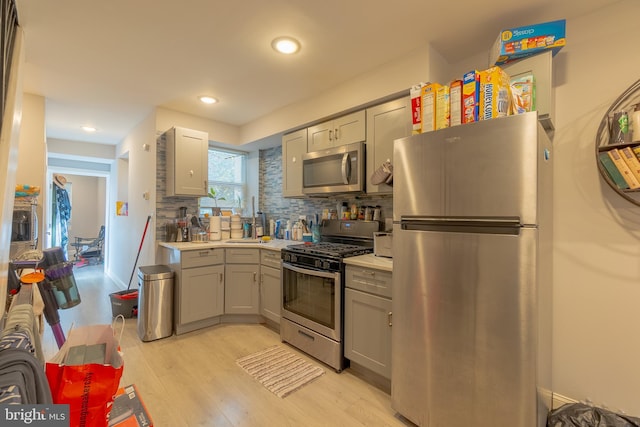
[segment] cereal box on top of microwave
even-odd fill
[[[480,86],[479,73],[476,69],[463,74],[462,104],[463,102],[462,123],[468,123],[477,122],[479,119],[478,115],[479,105],[479,96]]]
[[[447,128],[450,126],[450,89],[448,85],[442,85],[436,89],[436,124],[435,126],[436,130]]]
[[[436,94],[437,90],[441,85],[437,83],[430,83],[421,88],[421,99],[422,117],[421,121],[422,127],[422,133],[435,130],[436,122]]]
[[[412,134],[419,134],[422,132],[422,128],[421,124],[422,122],[421,93],[422,88],[428,83],[420,82],[410,88],[411,111],[412,117]]]
[[[546,50],[551,49],[554,56],[566,43],[566,19],[502,30],[489,53],[489,64],[501,65],[528,56],[534,55]]]
[[[462,80],[455,80],[450,83],[449,87],[450,115],[450,126],[456,126],[462,124],[462,110],[463,112],[462,103]]]
[[[494,66],[480,72],[480,99],[479,112],[480,120],[487,120],[499,117],[508,116],[511,103],[510,78],[508,74],[498,66]]]

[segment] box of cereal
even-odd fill
[[[494,66],[480,72],[480,99],[479,112],[480,120],[488,120],[494,118],[506,116],[509,114],[511,98],[510,87],[510,78],[508,74],[498,66]]]
[[[422,88],[427,84],[422,82],[415,85],[410,88],[411,111],[412,117],[412,134],[418,134],[422,132],[421,119],[422,121],[421,92]]]
[[[432,131],[436,129],[436,100],[437,90],[441,85],[437,83],[430,83],[421,88],[421,99],[422,117],[421,121],[422,125],[422,133]]]
[[[479,89],[480,91],[479,82],[479,73],[476,69],[463,75],[462,100],[463,107],[462,116],[462,123],[470,123],[478,121],[479,103]]]
[[[450,126],[450,89],[448,85],[443,85],[438,87],[436,91],[436,124],[435,126],[436,130],[442,129],[446,128]]]
[[[462,124],[462,84],[463,84],[462,80],[455,80],[450,83],[449,87],[450,113],[450,126],[454,126]]]

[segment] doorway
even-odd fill
[[[43,248],[62,246],[66,242],[63,248],[68,261],[73,261],[76,267],[80,268],[86,265],[102,265],[104,270],[107,244],[108,216],[107,208],[109,204],[108,187],[109,174],[99,172],[75,170],[67,168],[58,168],[50,167],[47,179],[49,183],[48,187],[49,191],[46,209],[46,236]],[[56,185],[59,189],[61,182],[68,196],[69,202],[71,208],[65,228],[62,223],[56,190]],[[102,230],[102,244],[98,245],[97,241],[100,237]]]

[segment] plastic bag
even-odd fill
[[[640,427],[640,418],[631,417],[619,414],[600,408],[594,407],[579,403],[573,404],[566,404],[550,412],[547,418],[547,427]]]
[[[46,372],[54,404],[70,404],[70,426],[92,427],[107,426],[107,417],[119,386],[124,367],[124,363],[119,345],[122,329],[119,338],[115,337],[112,325],[93,325],[72,329],[66,341],[59,351],[51,360],[46,363]],[[123,316],[117,316],[122,319],[124,329],[124,320]],[[99,356],[96,358],[96,349]]]

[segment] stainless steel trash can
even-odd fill
[[[153,265],[151,266],[140,266],[138,272],[138,282],[139,286],[137,328],[139,338],[143,341],[150,341],[171,336],[173,333],[173,273],[167,265]]]

